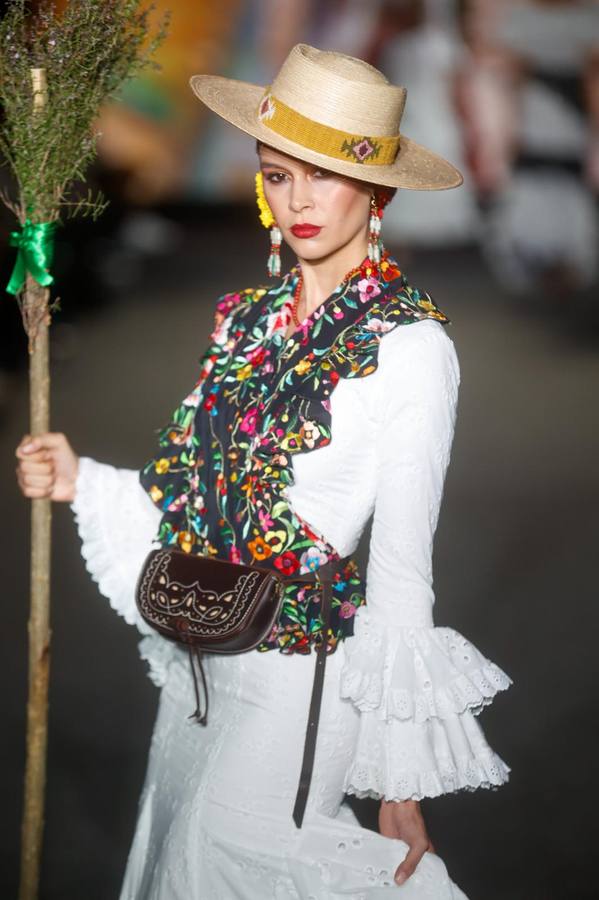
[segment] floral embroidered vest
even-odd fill
[[[156,539],[163,545],[176,545],[188,553],[208,554],[234,562],[255,563],[287,574],[312,572],[330,559],[340,559],[336,549],[293,510],[285,490],[293,481],[292,455],[317,449],[331,442],[331,395],[340,378],[366,377],[376,370],[379,342],[389,330],[429,317],[447,325],[450,321],[436,306],[428,295],[411,286],[387,253],[376,271],[364,260],[359,272],[344,282],[285,340],[299,269],[295,267],[271,287],[226,294],[218,302],[211,341],[202,358],[198,382],[174,413],[171,422],[159,432],[159,453],[140,470],[140,482],[163,514]],[[323,640],[319,592],[310,585],[288,583],[281,614],[270,636],[258,649],[310,653],[311,644]],[[353,634],[353,615],[366,600],[363,579],[353,558],[338,575],[333,586],[333,610],[327,642],[333,651],[338,641]]]

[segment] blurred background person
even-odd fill
[[[507,0],[503,4],[484,0],[466,0],[461,5],[463,31],[469,50],[459,77],[459,93],[470,166],[486,215],[481,244],[486,260],[501,283],[510,291],[530,294],[538,289],[541,303],[547,295],[561,300],[590,288],[597,280],[599,161],[599,6],[584,0]]]
[[[439,192],[436,197],[417,198],[413,192],[402,191],[385,219],[390,242],[400,243],[404,252],[410,247],[438,247],[469,243],[474,239],[478,226],[478,212],[472,182],[466,167],[461,126],[455,108],[454,74],[462,53],[463,43],[458,26],[455,3],[451,0],[385,0],[379,7],[376,26],[366,58],[383,70],[392,82],[402,84],[407,88],[410,101],[406,106],[404,130],[409,134],[455,164],[464,173],[465,181],[460,191]]]
[[[238,16],[232,25],[227,49],[218,72],[226,76],[258,84],[267,84],[295,43],[309,38],[312,1],[299,3],[295,0],[246,0],[239,4]],[[202,201],[221,203],[226,202],[252,201],[252,174],[255,170],[255,154],[242,135],[232,134],[222,122],[211,117],[197,138],[192,156],[192,163],[188,173],[188,189],[190,196]]]

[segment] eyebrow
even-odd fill
[[[271,161],[265,160],[260,160],[260,165],[263,167],[267,167],[281,169],[285,170],[287,173],[291,171],[283,164]]]

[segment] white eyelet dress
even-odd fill
[[[426,852],[410,879],[399,888],[392,878],[408,846],[361,827],[344,800],[345,793],[391,800],[420,799],[465,789],[495,788],[508,780],[509,767],[488,745],[476,716],[512,680],[453,628],[433,626],[432,548],[454,432],[460,371],[453,343],[439,322],[427,318],[386,333],[380,345],[377,370],[367,378],[341,379],[331,399],[332,439],[329,445],[294,457],[294,483],[286,489],[295,511],[344,556],[354,551],[372,513],[373,521],[366,574],[366,604],[356,612],[354,633],[329,656],[313,780],[303,827],[298,831],[291,816],[300,770],[315,655],[286,655],[275,651],[206,657],[211,710],[205,727],[188,718],[195,705],[187,654],[151,630],[138,616],[133,594],[140,568],[156,534],[161,514],[139,483],[139,471],[112,467],[86,457],[81,458],[73,508],[87,568],[114,610],[143,634],[139,649],[161,694],[137,823],[119,900],[373,900],[386,897],[413,900],[464,900],[466,894],[452,882],[440,856]]]

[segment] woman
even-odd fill
[[[188,898],[377,898],[401,889],[405,898],[464,898],[433,849],[418,805],[421,797],[505,783],[510,769],[489,747],[474,716],[511,680],[453,629],[433,627],[431,553],[455,421],[459,370],[445,315],[407,280],[379,244],[380,212],[397,186],[437,190],[459,185],[462,177],[450,164],[398,134],[406,94],[361,60],[300,45],[292,50],[270,89],[210,76],[192,77],[192,89],[208,106],[259,141],[261,221],[271,229],[270,273],[277,274],[281,236],[297,254],[299,264],[271,287],[226,294],[220,299],[198,382],[160,435],[158,454],[137,473],[78,457],[60,433],[24,439],[17,450],[19,483],[26,496],[69,501],[76,515],[88,569],[116,610],[146,635],[140,649],[162,691],[136,830],[120,900]],[[193,686],[184,651],[151,631],[137,613],[134,596],[137,573],[153,541],[237,562],[258,562],[284,573],[307,573],[352,553],[373,511],[366,590],[353,559],[336,576],[331,627],[324,636],[317,591],[290,582],[280,619],[257,652],[207,658],[210,715],[205,728],[191,721]],[[292,819],[314,667],[314,646],[326,639],[329,651],[314,773],[302,829]],[[361,827],[343,800],[345,793],[380,798],[380,836]]]

